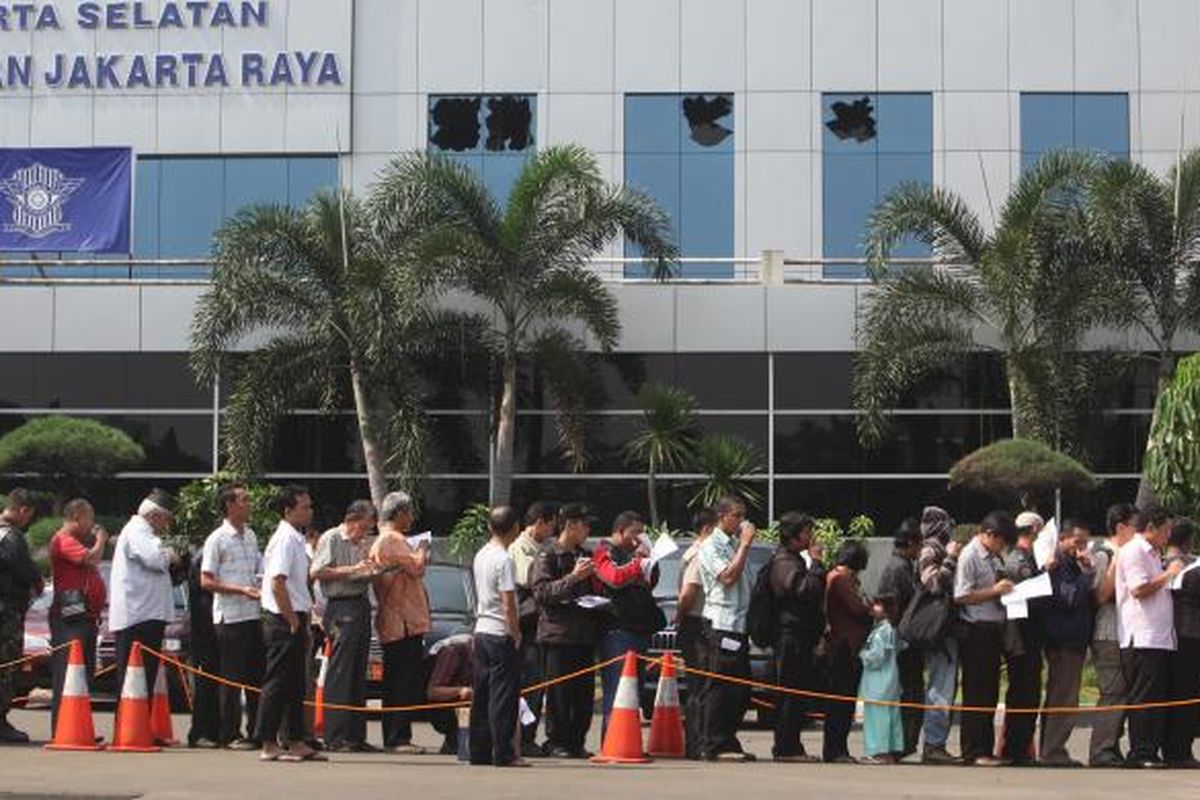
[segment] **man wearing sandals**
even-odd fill
[[[305,662],[308,644],[308,618],[312,603],[308,585],[309,563],[303,531],[312,521],[312,500],[306,488],[290,484],[282,488],[277,498],[277,510],[282,518],[265,551],[261,592],[263,637],[266,650],[265,676],[257,714],[255,737],[263,743],[260,760],[297,762],[308,760],[328,760],[325,756],[304,743]]]

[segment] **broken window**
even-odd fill
[[[500,94],[496,95],[450,95],[429,97],[428,146],[449,159],[465,165],[478,175],[498,202],[505,202],[526,160],[535,150],[536,96],[523,94]]]
[[[652,196],[671,217],[674,235],[684,258],[728,258],[734,256],[734,97],[730,94],[630,94],[625,97],[625,183]],[[682,267],[683,277],[723,279],[735,276],[731,263],[713,262],[686,262]],[[633,263],[625,268],[626,277],[645,277],[647,268]],[[640,249],[628,242],[625,253],[632,258],[640,255]]]
[[[865,223],[876,204],[902,183],[913,182],[932,183],[932,97],[929,93],[824,94],[822,119],[824,130],[822,148],[823,198],[822,219],[823,235],[822,252],[825,258],[861,258]],[[825,277],[857,279],[865,277],[865,268],[852,264],[825,265]],[[904,240],[893,251],[897,257],[927,257],[930,248],[915,240]]]

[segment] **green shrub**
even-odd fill
[[[0,437],[0,472],[34,472],[54,485],[56,513],[68,497],[81,494],[87,481],[110,476],[138,465],[146,458],[142,447],[122,431],[94,420],[60,416],[46,416],[35,418]]]
[[[236,476],[225,472],[186,484],[178,493],[176,512],[167,538],[183,554],[193,548],[201,547],[208,535],[220,525],[221,517],[217,499],[220,486],[241,480]],[[261,546],[265,546],[266,540],[273,532],[278,523],[279,515],[270,507],[279,487],[270,484],[241,481],[246,484],[251,498],[252,510],[249,524],[259,537]]]
[[[466,508],[455,523],[451,531],[449,551],[452,557],[464,562],[470,559],[489,538],[488,520],[490,513],[489,505],[482,503],[476,503]]]

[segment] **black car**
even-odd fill
[[[669,651],[675,658],[679,655],[674,624],[679,589],[682,576],[682,555],[692,542],[679,540],[679,551],[659,562],[659,579],[654,590],[655,599],[668,620],[668,626],[652,636],[649,652],[650,657],[658,657]],[[773,651],[755,646],[750,642],[750,661],[752,678],[757,681],[774,684],[776,680]],[[771,692],[756,688],[751,691],[751,708],[756,712],[756,721],[761,725],[770,725],[776,699]],[[640,700],[644,716],[648,719],[652,716],[658,680],[658,670],[645,670],[640,693]],[[767,564],[774,549],[770,544],[754,544],[750,551],[746,572],[752,586],[759,571]],[[679,688],[681,703],[686,696],[686,684],[680,679]]]

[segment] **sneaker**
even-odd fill
[[[226,746],[227,749],[235,751],[250,751],[260,749],[261,743],[247,739],[241,738],[229,742]]]
[[[819,763],[820,759],[814,756],[803,753],[798,754],[786,755],[779,755],[773,756],[773,761],[777,763]]]
[[[220,745],[215,741],[204,737],[200,737],[189,742],[189,747],[196,749],[219,749]]]
[[[721,763],[751,763],[757,760],[755,754],[738,751],[728,751],[714,754],[711,760]]]
[[[961,759],[949,753],[944,746],[930,746],[926,745],[922,754],[921,763],[931,765],[956,765],[962,763]]]
[[[1054,758],[1046,758],[1042,759],[1038,762],[1039,766],[1054,768],[1079,768],[1083,766],[1082,762],[1076,760],[1068,757],[1063,756]]]
[[[890,756],[880,756],[871,755],[858,759],[857,763],[863,765],[871,766],[894,765],[896,762],[894,758]]]
[[[1011,765],[1011,761],[1007,759],[992,757],[994,756],[979,756],[970,761],[971,765],[979,767],[1003,767]]]
[[[426,755],[426,748],[409,743],[384,748],[386,752],[393,755]]]

